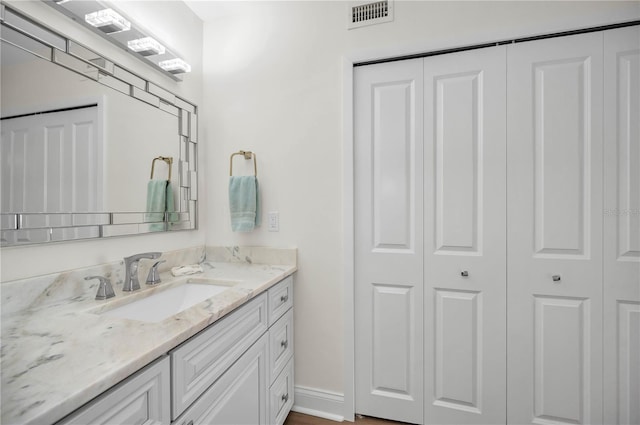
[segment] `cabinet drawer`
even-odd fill
[[[170,422],[169,396],[170,384],[170,366],[169,357],[165,356],[113,387],[97,398],[62,420],[56,425],[117,424],[166,424]]]
[[[269,396],[270,400],[270,424],[275,425],[282,425],[291,409],[294,403],[294,363],[293,358],[291,358],[280,375],[277,378],[271,387]]]
[[[293,277],[289,276],[268,290],[269,306],[269,325],[271,325],[277,321],[293,304]]]
[[[256,298],[194,337],[171,353],[172,377],[173,386],[172,399],[172,419],[176,418],[212,384],[268,329],[267,322],[267,296],[263,294]]]
[[[268,394],[267,371],[267,356],[268,340],[265,334],[211,386],[201,396],[173,425],[202,424],[265,425],[268,418],[267,413]]]
[[[285,367],[293,354],[294,343],[293,326],[293,309],[289,309],[275,324],[270,327],[269,332],[269,343],[270,365],[271,378],[275,379]]]

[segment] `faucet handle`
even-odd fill
[[[95,299],[98,300],[105,300],[114,297],[115,295],[113,288],[109,279],[105,277],[101,276],[89,276],[84,278],[85,280],[98,279],[99,281],[99,287]]]
[[[157,284],[161,282],[158,271],[158,265],[162,263],[166,262],[166,260],[162,260],[155,263],[151,268],[148,274],[148,276],[146,282],[147,285],[153,285]]]

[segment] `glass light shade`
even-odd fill
[[[186,73],[191,72],[191,66],[183,60],[179,58],[174,58],[176,59],[167,60],[159,62],[158,65],[164,70],[173,74]]]
[[[163,54],[165,53],[165,47],[157,41],[151,37],[146,37],[138,39],[129,41],[127,43],[128,48],[144,56]]]
[[[108,34],[123,31],[128,31],[131,26],[130,22],[128,21],[112,9],[108,8],[85,15],[85,21],[91,25],[99,29]]]

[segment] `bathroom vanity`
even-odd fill
[[[55,279],[23,309],[3,316],[2,381],[2,422],[14,424],[81,424],[120,423],[175,424],[179,425],[221,423],[282,424],[293,404],[293,274],[296,270],[295,261],[291,264],[257,264],[251,261],[204,261],[202,265],[205,273],[175,278],[166,272],[161,273],[162,283],[127,294],[123,293],[121,284],[115,285],[116,296],[106,301],[93,300],[98,282],[88,283],[80,290],[76,284],[87,271],[74,271]],[[108,314],[125,305],[139,302],[171,289],[196,282],[201,285],[213,284],[229,286],[218,294],[159,321],[134,320]],[[3,293],[3,305],[9,305],[7,298],[13,289],[8,286],[8,293]]]
[[[209,424],[221,423],[236,424],[282,424],[293,403],[293,342],[292,277],[289,276],[276,285],[182,344],[60,422],[60,424],[138,423],[142,419],[147,423]]]

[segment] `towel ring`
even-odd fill
[[[154,173],[155,161],[160,160],[166,162],[169,167],[168,176],[168,180],[171,181],[172,169],[173,157],[168,157],[158,156],[152,160],[152,165],[151,170],[150,179],[153,179]]]
[[[244,156],[245,160],[248,160],[253,158],[254,164],[254,174],[257,178],[257,165],[256,154],[250,151],[246,151],[240,150],[240,151],[233,153],[230,158],[230,176],[233,176],[233,157],[237,155],[241,155]]]

